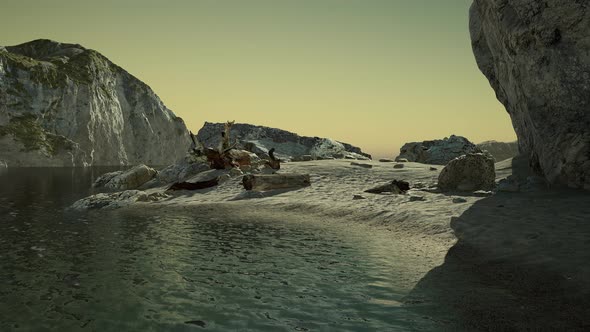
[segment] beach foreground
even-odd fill
[[[442,327],[475,330],[527,328],[582,330],[589,325],[590,271],[586,263],[590,257],[590,226],[586,223],[590,212],[589,197],[587,193],[572,190],[560,191],[541,190],[513,193],[498,192],[442,193],[434,189],[441,167],[416,163],[403,163],[404,168],[394,168],[394,164],[368,161],[372,168],[355,166],[344,160],[325,160],[283,164],[281,172],[311,174],[312,186],[296,190],[280,190],[261,193],[243,191],[240,177],[233,178],[216,187],[197,191],[181,191],[159,202],[137,203],[127,208],[160,213],[196,210],[203,204],[211,204],[219,218],[233,214],[254,219],[267,216],[295,218],[312,223],[327,221],[352,225],[363,224],[375,227],[376,231],[389,232],[397,244],[421,259],[406,268],[405,281],[410,291],[404,305],[429,317]],[[406,195],[376,195],[363,192],[394,179],[409,181],[412,188]],[[497,180],[512,174],[511,160],[496,164]]]

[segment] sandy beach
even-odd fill
[[[162,212],[209,206],[222,220],[225,215],[236,214],[254,220],[261,218],[287,219],[313,223],[337,223],[345,227],[371,227],[376,232],[389,232],[393,243],[403,252],[414,256],[404,272],[404,281],[410,290],[404,305],[432,320],[438,328],[474,330],[582,330],[589,324],[587,300],[590,289],[587,281],[590,271],[586,263],[590,257],[590,229],[585,223],[590,212],[588,193],[573,191],[545,191],[489,194],[441,193],[431,190],[442,167],[415,163],[404,163],[404,168],[396,169],[393,164],[374,161],[362,162],[374,166],[370,168],[354,166],[347,159],[284,163],[280,172],[309,173],[313,182],[310,187],[294,190],[279,190],[261,193],[244,191],[240,175],[214,188],[195,191],[180,191],[160,202],[138,203],[126,209]],[[409,181],[412,188],[406,195],[375,195],[363,191],[394,179]],[[511,160],[496,164],[498,180],[512,173]],[[353,199],[353,195],[361,195],[365,199]]]

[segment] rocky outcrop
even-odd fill
[[[479,148],[483,151],[487,151],[494,159],[497,162],[503,161],[514,157],[518,155],[518,142],[504,142],[490,141],[487,141],[477,144],[478,148]]]
[[[95,181],[93,185],[94,188],[105,188],[114,191],[119,191],[136,189],[152,179],[157,174],[156,170],[145,165],[139,165],[137,166],[125,171],[117,171],[104,174]]]
[[[590,189],[590,58],[588,54],[590,50],[590,14],[587,1],[535,0],[475,0],[470,11],[470,28],[473,50],[479,67],[489,81],[497,96],[509,113],[518,138],[520,152],[528,156],[531,167],[554,185],[562,184],[570,187]]]
[[[271,148],[275,148],[275,154],[280,158],[284,160],[298,160],[310,156],[314,159],[326,159],[333,158],[340,159],[344,158],[365,160],[372,157],[368,154],[362,152],[360,148],[344,143],[327,138],[312,137],[300,136],[291,132],[279,129],[248,124],[236,124],[231,127],[231,142],[237,142],[239,148],[253,152],[262,158],[268,158],[268,152]],[[224,130],[224,123],[212,123],[206,122],[202,128],[198,132],[197,137],[205,146],[212,147],[219,147],[221,139],[221,134]]]
[[[64,44],[47,40],[37,40],[24,44],[0,48],[0,157],[10,166],[48,166],[127,165],[143,163],[157,165],[169,164],[184,156],[190,145],[190,139],[183,121],[172,113],[149,87],[99,53],[76,44]]]
[[[469,154],[457,158],[449,162],[443,169],[439,175],[438,180],[438,187],[444,191],[465,191],[490,190],[494,188],[495,184],[495,171],[494,160],[488,155],[481,153]]]
[[[132,205],[137,202],[143,202],[158,201],[169,196],[165,193],[155,192],[149,194],[143,191],[135,190],[127,190],[122,192],[110,193],[101,193],[81,199],[72,204],[68,209],[72,211],[105,210],[112,210]]]
[[[426,164],[445,165],[452,160],[460,156],[470,153],[477,153],[482,152],[477,146],[462,136],[451,135],[450,137],[442,139],[419,142],[413,142],[404,144],[400,150],[400,154],[395,160],[400,162],[403,161],[417,162]]]
[[[184,158],[180,160],[176,163],[168,166],[158,172],[157,176],[158,184],[168,184],[168,183],[185,181],[185,180],[202,172],[209,170],[210,168],[209,164],[206,161],[206,159],[200,159],[190,154]]]

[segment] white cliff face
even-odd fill
[[[51,166],[124,165],[141,164],[162,165],[169,164],[184,156],[190,145],[190,138],[183,121],[172,113],[149,87],[97,52],[78,45],[64,44],[46,40],[38,40],[17,46],[0,48],[0,159],[17,166]],[[59,144],[73,145],[64,150],[71,152],[74,163],[65,160],[60,151],[65,149]],[[46,139],[53,136],[60,139]]]

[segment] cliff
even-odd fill
[[[80,166],[149,164],[156,165],[169,164],[184,156],[190,145],[190,138],[184,122],[165,106],[151,88],[99,53],[76,44],[66,44],[48,40],[36,40],[21,45],[0,47],[0,160],[10,166]]]

